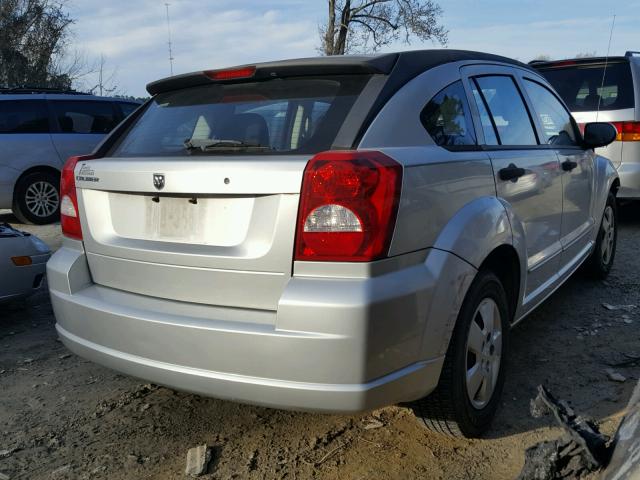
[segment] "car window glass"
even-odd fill
[[[58,121],[60,129],[63,133],[86,133],[103,134],[108,133],[117,125],[118,121],[116,117],[112,106],[110,102],[87,101],[52,101],[51,104]]]
[[[155,96],[128,132],[114,148],[113,157],[172,155],[186,157],[197,154],[245,154],[248,149],[252,155],[263,155],[275,153],[311,153],[329,149],[352,107],[370,79],[370,75],[322,75],[282,78],[253,82],[210,84],[165,92]],[[234,144],[242,146],[233,149]]]
[[[457,81],[440,91],[424,108],[420,116],[422,124],[438,146],[476,145],[476,140],[470,113],[464,89],[461,82]]]
[[[632,75],[629,61],[610,62],[606,64],[606,72],[604,63],[552,66],[540,67],[540,73],[545,77],[558,93],[572,112],[604,110],[613,110],[633,108],[635,101]]]
[[[486,145],[499,145],[496,132],[484,102],[479,92],[475,82],[471,82],[473,96],[477,106],[484,135]]]
[[[508,76],[485,76],[474,78],[486,104],[498,134],[498,139],[501,145],[523,146],[528,145],[537,145],[537,141],[531,121],[522,98],[513,79]]]
[[[42,100],[23,100],[19,101],[0,101],[0,133],[49,133],[49,120],[45,102]]]
[[[128,116],[140,106],[139,104],[124,102],[119,102],[118,104],[122,112],[124,118]]]
[[[545,136],[542,140],[548,144],[562,146],[572,146],[577,145],[574,127],[569,113],[557,98],[545,87],[536,82],[525,79],[524,84],[530,99],[533,108],[540,121]]]

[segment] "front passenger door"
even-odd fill
[[[524,77],[523,83],[535,113],[543,142],[552,147],[559,158],[563,190],[563,209],[561,235],[561,242],[563,250],[562,259],[562,271],[568,273],[589,253],[594,223],[591,208],[594,177],[593,166],[593,151],[584,149],[579,145],[577,129],[567,109],[547,87],[535,80]]]

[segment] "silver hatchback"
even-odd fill
[[[68,159],[61,176],[63,246],[46,266],[59,337],[73,352],[119,371],[178,389],[264,406],[331,412],[353,412],[406,401],[424,424],[446,434],[476,436],[487,428],[496,409],[503,383],[510,327],[524,318],[586,261],[594,275],[607,275],[615,255],[617,173],[611,162],[592,150],[613,141],[616,130],[609,124],[588,124],[583,138],[569,112],[545,79],[526,65],[503,57],[467,51],[431,50],[378,55],[291,60],[192,73],[154,82],[147,87],[152,99],[116,129],[91,156]]]

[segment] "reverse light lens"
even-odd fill
[[[301,194],[296,239],[295,260],[318,261],[369,261],[386,257],[395,223],[402,179],[402,167],[394,160],[378,151],[329,151],[317,155],[309,161],[305,169]]]
[[[74,218],[78,216],[73,202],[69,196],[65,195],[61,200],[60,209],[60,214],[63,215]]]
[[[332,204],[319,207],[313,210],[305,220],[304,232],[362,232],[362,225],[354,212],[340,205]]]

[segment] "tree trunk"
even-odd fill
[[[329,12],[328,22],[325,33],[324,38],[324,55],[333,55],[334,49],[335,25],[335,0],[328,0]]]
[[[335,43],[334,51],[333,55],[344,55],[346,50],[346,45],[349,25],[351,12],[351,0],[345,0],[345,3],[341,13],[341,23],[339,28],[337,41]]]

